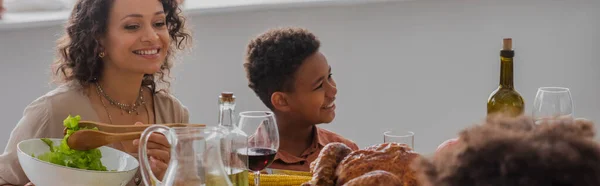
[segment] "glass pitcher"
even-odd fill
[[[160,125],[154,125],[147,128],[142,134],[140,140],[139,156],[141,175],[146,186],[152,186],[232,186],[232,183],[225,172],[220,151],[220,141],[223,136],[223,132],[217,128],[213,127],[174,127],[170,128]],[[162,182],[158,180],[152,172],[150,166],[147,153],[147,146],[149,137],[154,131],[165,135],[171,145],[171,155],[168,167],[166,171]]]

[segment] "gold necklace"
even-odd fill
[[[110,124],[113,124],[113,121],[112,116],[111,116],[107,106],[106,105],[101,95],[100,94],[99,90],[97,88],[98,95],[100,100],[107,115],[109,119]],[[151,123],[150,117],[150,113],[146,105],[144,103],[144,108],[146,112],[148,119],[147,117],[149,123],[150,121]],[[138,114],[139,116],[139,113]]]
[[[139,94],[139,95],[136,100],[135,103],[131,104],[131,105],[118,102],[113,99],[105,93],[101,86],[97,81],[96,84],[96,89],[99,95],[103,96],[106,100],[108,100],[110,104],[119,108],[123,111],[128,112],[126,113],[130,114],[135,111],[138,116],[140,114],[137,110],[139,106],[144,105],[145,105],[145,102],[143,96],[143,87],[140,87]],[[123,112],[120,113],[123,114]]]

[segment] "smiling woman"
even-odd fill
[[[97,121],[104,123],[129,125],[143,123],[187,123],[189,118],[187,109],[178,100],[168,93],[169,82],[165,78],[172,66],[171,58],[176,50],[184,48],[188,43],[190,35],[185,31],[184,22],[178,2],[174,0],[157,0],[151,3],[146,0],[77,0],[66,26],[66,32],[58,42],[58,56],[54,66],[57,82],[61,84],[56,89],[37,99],[26,108],[22,118],[12,132],[5,151],[0,157],[0,185],[8,184],[23,185],[29,181],[17,161],[16,146],[21,141],[34,138],[61,138],[63,133],[62,120],[69,115],[80,115],[83,120]],[[148,153],[152,162],[152,171],[159,179],[163,176],[170,158],[168,141],[162,136],[158,135],[151,137]],[[137,157],[137,141],[123,141],[108,145]],[[129,185],[140,184],[139,175]]]

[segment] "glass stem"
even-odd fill
[[[254,184],[255,186],[259,186],[260,182],[260,171],[256,171],[254,177],[255,175],[254,180]]]

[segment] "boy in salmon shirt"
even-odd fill
[[[335,117],[335,99],[337,92],[336,84],[332,78],[331,69],[324,55],[319,51],[320,41],[308,30],[300,28],[280,28],[268,30],[249,42],[244,65],[246,72],[249,86],[266,106],[275,113],[280,136],[280,144],[278,153],[269,168],[300,171],[309,171],[310,163],[316,159],[324,146],[332,142],[340,142],[345,144],[353,150],[358,150],[358,146],[353,142],[335,133],[315,126],[324,123],[330,123]]]

